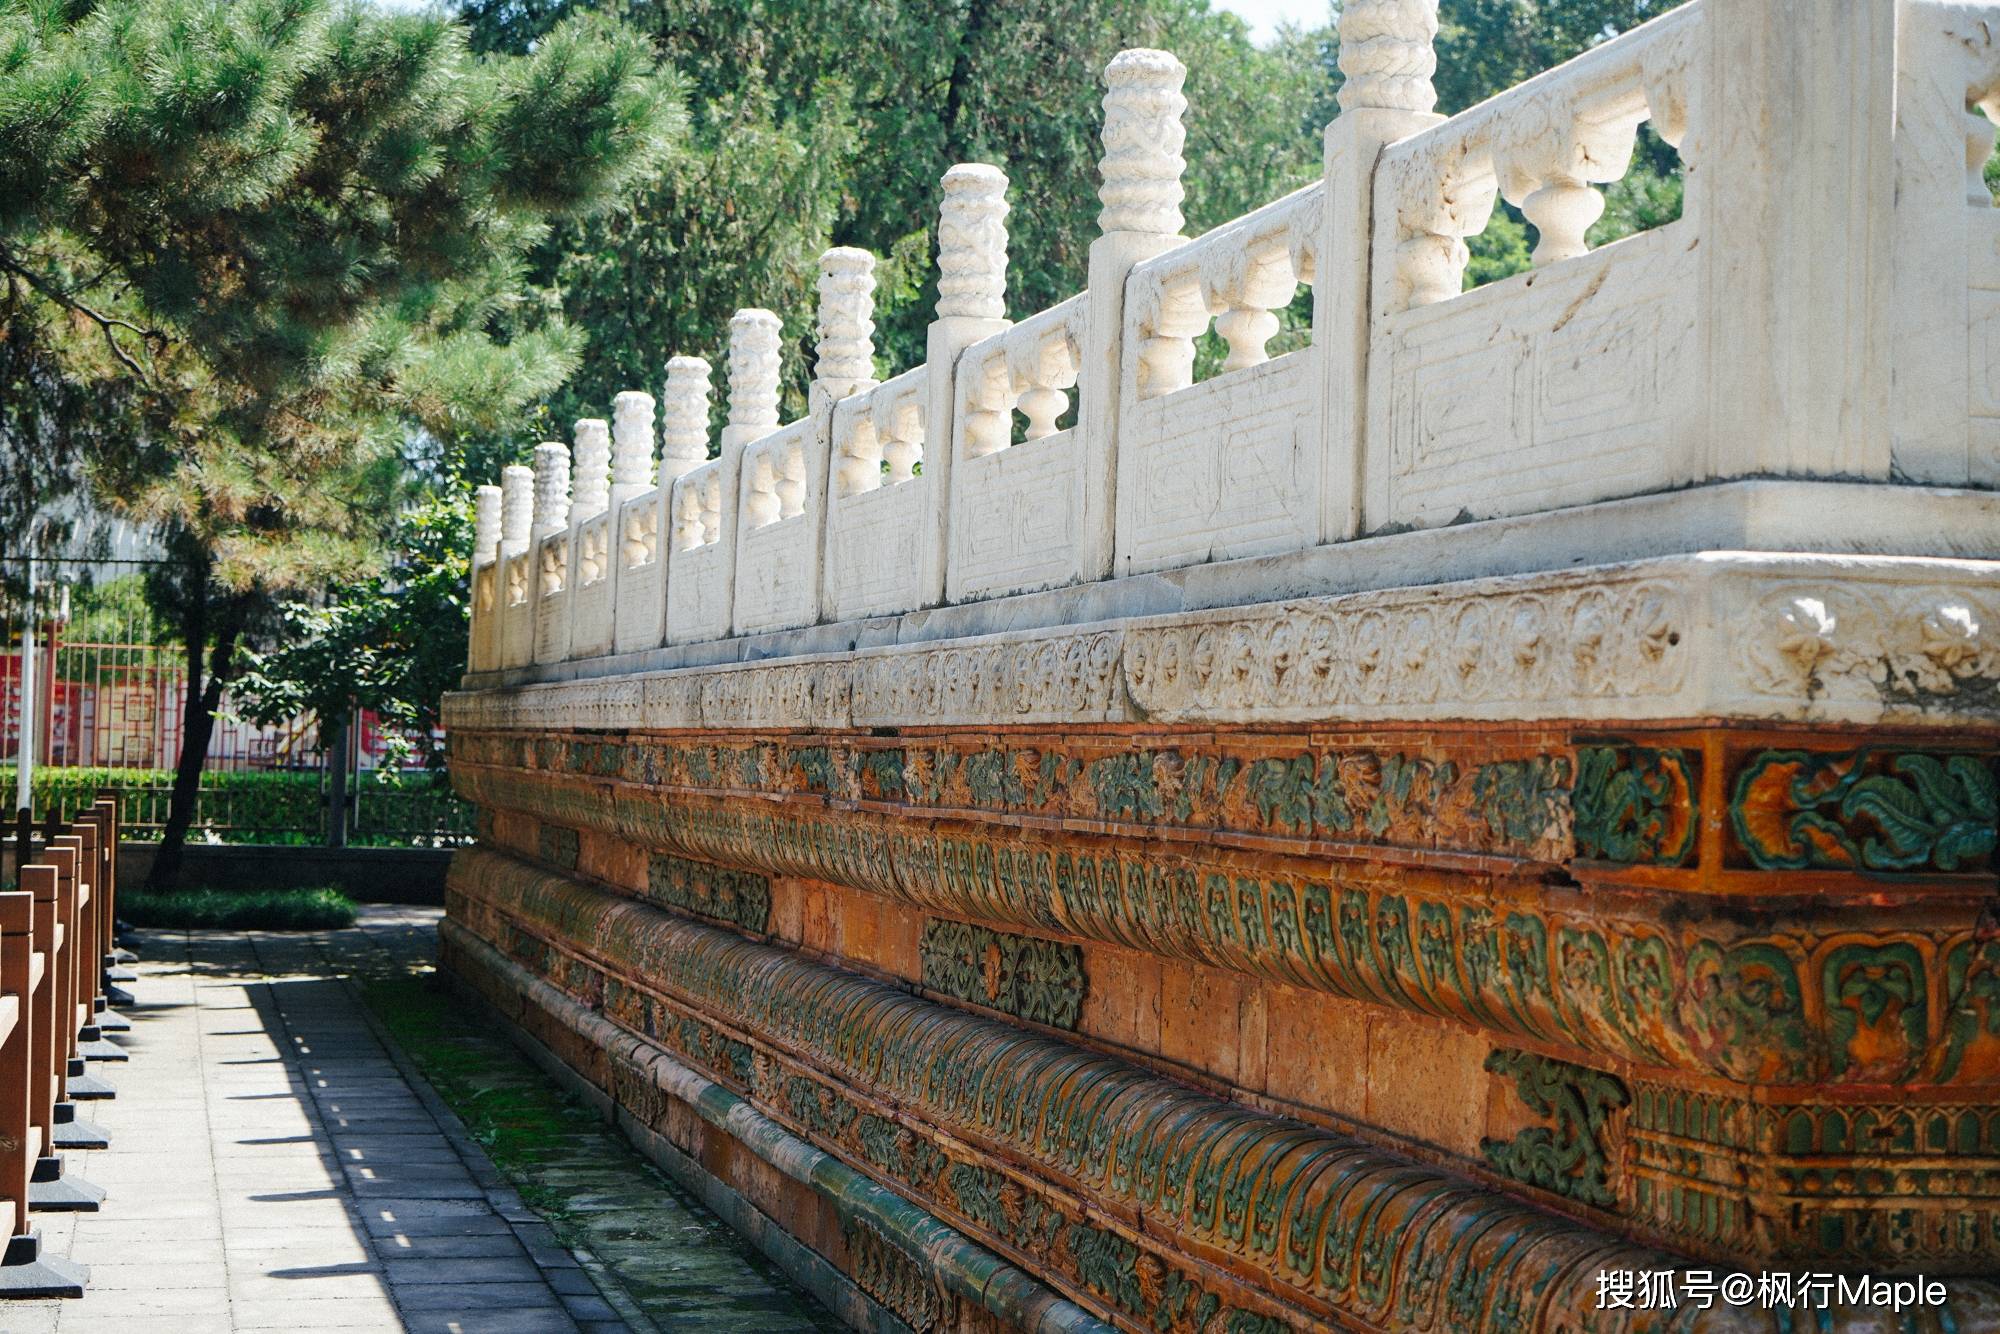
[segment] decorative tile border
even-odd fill
[[[1611,1178],[1617,1164],[1606,1121],[1631,1101],[1626,1084],[1615,1076],[1526,1051],[1498,1048],[1487,1057],[1485,1070],[1512,1078],[1519,1097],[1535,1115],[1553,1124],[1525,1129],[1506,1141],[1486,1140],[1480,1146],[1488,1164],[1505,1177],[1599,1208],[1616,1208],[1619,1198]]]
[[[455,864],[453,919],[487,938],[525,931],[548,942],[528,966],[631,1032],[645,1034],[810,1140],[1103,1310],[1162,1330],[1277,1329],[1298,1325],[1304,1312],[1338,1311],[1367,1327],[1546,1328],[1593,1310],[1597,1269],[1683,1267],[1665,1255],[1523,1206],[1496,1192],[1334,1134],[1216,1100],[1108,1057],[920,1001],[887,987],[481,852]],[[1739,1208],[1746,1189],[1733,1146],[1782,1138],[1780,1161],[1822,1176],[1837,1169],[1814,1151],[1847,1152],[1890,1131],[1901,1169],[1946,1168],[1922,1143],[1936,1121],[1952,1134],[1954,1108],[1770,1107],[1616,1078],[1520,1051],[1495,1054],[1545,1129],[1488,1145],[1502,1173],[1570,1197],[1636,1170],[1639,1222],[1694,1233],[1699,1194],[1676,1183],[1706,1160],[1686,1150],[1717,1138],[1716,1187]],[[1871,1254],[1867,1230],[1895,1212],[1922,1242],[1903,1261],[1965,1274],[1987,1269],[1991,1239],[1965,1231],[1954,1199],[1808,1198],[1808,1214],[1850,1219],[1857,1231],[1784,1232],[1780,1253],[1809,1267]],[[1963,1329],[2000,1309],[2000,1288],[1966,1277],[1948,1284]],[[1613,1168],[1614,1145],[1627,1134],[1639,1141],[1635,1167]],[[1190,1246],[1224,1259],[1230,1275],[1185,1263]],[[1616,1330],[1641,1316],[1604,1312],[1577,1327]],[[1731,1234],[1730,1249],[1763,1253],[1771,1238]],[[1245,1296],[1238,1279],[1286,1304],[1287,1316]],[[1141,1234],[1117,1224],[1131,1209],[1148,1219]],[[1104,1209],[1081,1216],[1075,1198],[1101,1199]],[[1826,1189],[1802,1180],[1791,1189],[1806,1197]]]
[[[1530,742],[1456,738],[1397,747],[1330,744],[1294,735],[1207,738],[1109,737],[1087,745],[1059,735],[1024,740],[987,734],[890,740],[837,734],[701,739],[640,736],[602,740],[461,731],[452,736],[453,773],[540,775],[551,783],[610,778],[667,801],[682,792],[812,798],[895,807],[905,814],[1020,816],[1177,830],[1489,854],[1555,861],[1569,858],[1572,805],[1603,827],[1593,855],[1616,861],[1685,860],[1687,835],[1696,825],[1695,756],[1679,749],[1631,751],[1642,760],[1620,760],[1626,748],[1596,747],[1603,762],[1583,771],[1560,736]],[[1626,792],[1620,765],[1636,762],[1672,771],[1683,781]],[[1618,821],[1660,823],[1659,830],[1617,833]],[[1644,812],[1621,809],[1635,799],[1650,803]]]
[[[576,870],[579,854],[579,834],[576,829],[554,825],[544,824],[537,829],[537,855],[542,862],[561,870]]]
[[[761,934],[767,930],[770,910],[770,884],[767,877],[756,872],[736,870],[676,856],[654,854],[648,858],[648,886],[644,897],[668,907]]]
[[[983,926],[944,919],[927,920],[919,944],[922,984],[932,991],[1054,1028],[1073,1030],[1079,1021],[1087,984],[1081,948],[1074,945],[992,930]]]
[[[543,775],[463,765],[454,778],[469,800],[579,824],[626,841],[716,863],[834,883],[998,928],[1068,934],[1470,1024],[1490,1032],[1564,1045],[1580,1055],[1767,1085],[1904,1082],[1987,1087],[2000,1075],[2000,942],[1982,935],[1976,913],[1961,903],[1878,905],[1810,916],[1737,904],[1725,913],[1706,909],[1701,892],[1660,892],[1616,906],[1591,900],[1551,900],[1538,880],[1372,869],[1312,857],[1244,856],[1202,841],[1169,848],[1146,836],[1092,840],[1002,823],[944,823],[814,803],[746,803],[724,794],[677,793],[672,801],[630,799],[620,783],[560,784]]]

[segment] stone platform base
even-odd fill
[[[858,1330],[899,1331],[907,1329],[1109,1331],[1110,1327],[908,1202],[880,1188],[761,1114],[745,1100],[678,1061],[667,1048],[618,1027],[449,921],[441,925],[440,962],[464,995],[490,1005],[525,1051],[553,1076],[619,1127],[657,1166],[688,1188],[798,1283]]]
[[[1783,1315],[1762,1310],[1597,1311],[1598,1273],[1686,1268],[1686,1263],[1336,1133],[1218,1101],[1130,1064],[980,1018],[490,851],[461,853],[440,941],[443,966],[591,1090],[599,1109],[859,1329],[1143,1329],[1262,1334],[1289,1329],[1783,1329]],[[1953,1280],[1950,1307],[1907,1313],[1898,1329],[2000,1330],[2000,1296],[1987,1281]],[[1816,1313],[1823,1329],[1876,1329],[1884,1313],[1860,1308]]]

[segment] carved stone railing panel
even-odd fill
[[[625,653],[658,647],[665,642],[665,575],[671,529],[671,484],[640,492],[619,505],[614,529],[616,576],[612,652]]]
[[[729,633],[734,574],[738,468],[741,451],[725,448],[724,455],[691,470],[674,482],[671,499],[672,544],[668,555],[667,612],[667,642],[678,644],[722,637]]]
[[[609,424],[600,419],[584,419],[575,423],[576,501],[572,508],[570,626],[566,657],[599,657],[611,650],[614,606],[614,523]],[[636,469],[629,455],[624,464],[628,475]]]
[[[807,417],[744,447],[741,464],[741,506],[737,521],[736,584],[732,625],[738,634],[808,625],[818,620],[821,532],[825,509],[826,450],[817,418]]]
[[[1698,477],[1706,463],[1692,435],[1703,408],[1698,311],[1701,252],[1689,217],[1590,254],[1583,234],[1604,208],[1599,186],[1625,175],[1638,126],[1659,102],[1667,137],[1695,162],[1687,68],[1705,13],[1697,0],[1384,151],[1377,186],[1364,511],[1366,525],[1430,526],[1468,518],[1524,513],[1656,489]],[[1519,206],[1540,231],[1534,270],[1461,295],[1467,239],[1484,230],[1499,196]]]
[[[1379,309],[1386,314],[1458,296],[1466,259],[1465,240],[1485,230],[1496,194],[1519,206],[1542,233],[1534,259],[1538,268],[1587,253],[1583,234],[1604,208],[1597,187],[1622,178],[1628,168],[1638,125],[1651,117],[1655,99],[1663,105],[1664,137],[1692,161],[1693,144],[1685,139],[1689,116],[1688,70],[1703,11],[1697,0],[1593,49],[1383,152],[1383,204],[1378,225]]]
[[[1321,532],[1321,476],[1328,462],[1317,410],[1318,375],[1311,346],[1270,359],[1266,349],[1300,284],[1313,284],[1325,188],[1315,184],[1134,267],[1127,283],[1118,449],[1116,572],[1123,574],[1312,546]],[[1220,373],[1198,385],[1193,380],[1195,341],[1212,323],[1230,348]]]
[[[825,569],[826,613],[830,621],[905,612],[923,606],[924,590],[943,570],[943,555],[924,520],[927,509],[944,503],[937,479],[944,469],[927,467],[927,422],[932,368],[923,365],[838,403],[832,417],[832,492],[828,501]]]
[[[1076,387],[1086,337],[1087,295],[1079,295],[967,348],[959,363],[951,505],[954,520],[947,570],[948,598],[957,601],[1074,582],[1083,576],[1079,545],[1086,525],[1106,518],[1085,514],[1086,472],[1101,461],[1087,457],[1080,431],[1057,426],[1072,405],[1069,391]],[[1023,418],[1023,441],[1012,444],[1013,415]]]
[[[1890,415],[1895,475],[1944,484],[1990,486],[2000,482],[2000,262],[2000,214],[1984,173],[1995,143],[1995,119],[2000,117],[2000,16],[1988,4],[1914,2],[1905,6],[1896,82],[1894,322],[1890,343],[1896,362]]]

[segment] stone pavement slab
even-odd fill
[[[565,1251],[551,1266],[546,1232],[426,1088],[420,1096],[369,1025],[324,938],[265,934],[146,932],[126,1043],[133,1059],[111,1071],[120,1096],[90,1108],[113,1142],[107,1151],[67,1154],[68,1171],[102,1185],[108,1193],[101,1213],[37,1216],[49,1249],[91,1267],[91,1283],[81,1301],[0,1304],[0,1329],[10,1334],[116,1329],[121,1334],[349,1330],[562,1334],[586,1320],[593,1331],[626,1330]],[[372,928],[407,949],[425,949],[436,913],[376,910]]]

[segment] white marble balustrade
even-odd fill
[[[922,365],[881,367],[873,349],[873,257],[845,247],[824,256],[807,415],[780,422],[780,319],[770,311],[740,311],[728,334],[729,426],[710,441],[707,362],[673,356],[659,405],[639,391],[618,396],[613,423],[579,421],[574,450],[549,443],[480,498],[470,668],[476,675],[674,651],[736,657],[724,641],[843,625],[823,642],[864,643],[873,619],[1240,561],[1270,560],[1470,521],[1548,519],[1551,533],[1591,507],[1751,478],[1831,479],[1875,486],[1869,504],[1914,485],[1993,486],[2000,478],[2000,220],[1983,178],[2000,105],[2000,3],[1862,0],[1809,23],[1779,0],[1694,0],[1458,115],[1433,115],[1435,5],[1414,0],[1350,0],[1341,11],[1342,114],[1327,127],[1321,178],[1191,240],[1182,233],[1184,70],[1166,51],[1123,52],[1106,70],[1099,229],[1076,295],[1015,322],[1005,317],[1007,178],[990,164],[956,166],[941,182],[938,305]],[[1628,173],[1644,126],[1680,155],[1686,190],[1678,219],[1593,247],[1605,192]],[[1532,269],[1468,289],[1469,249],[1504,199],[1534,226]],[[1399,568],[1424,568],[1409,539],[1397,539]],[[1310,325],[1281,332],[1284,311],[1310,307]]]

